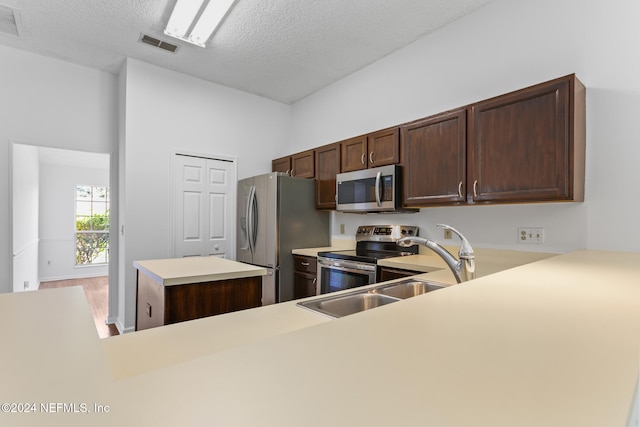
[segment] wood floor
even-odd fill
[[[108,276],[99,277],[41,282],[38,289],[47,289],[74,286],[82,286],[88,301],[94,320],[99,337],[102,338],[118,335],[118,331],[115,325],[107,325],[105,321],[108,315]]]

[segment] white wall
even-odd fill
[[[74,149],[84,151],[108,153],[114,152],[117,140],[117,103],[117,80],[114,75],[10,48],[0,46],[0,80],[2,84],[2,101],[0,105],[0,171],[9,171],[9,141],[59,148]],[[0,180],[0,261],[0,293],[12,291],[9,276],[9,265],[11,257],[9,206],[11,206],[9,192],[9,173],[0,173]]]
[[[38,272],[41,281],[100,276],[108,275],[108,265],[82,266],[76,266],[75,251],[76,247],[75,234],[75,205],[76,185],[109,186],[108,159],[104,168],[85,168],[56,164],[40,164],[40,208],[39,235],[40,239]]]
[[[219,155],[238,159],[238,178],[269,172],[271,167],[271,161],[282,148],[290,125],[290,107],[276,102],[177,73],[138,61],[128,59],[121,80],[121,92],[127,95],[125,104],[121,106],[125,120],[121,145],[124,161],[121,187],[124,198],[121,204],[121,225],[125,226],[123,259],[126,286],[120,288],[125,318],[118,318],[126,330],[133,328],[135,321],[135,271],[131,263],[136,260],[170,257],[170,206],[171,152],[178,148],[195,153]]]
[[[612,1],[589,1],[586,37],[588,48],[586,53],[588,85],[587,115],[588,147],[587,177],[588,199],[588,248],[637,251],[640,238],[640,230],[637,226],[640,209],[640,199],[637,195],[638,179],[636,174],[640,157],[640,139],[638,135],[637,126],[640,110],[640,57],[637,53],[640,36],[640,2],[633,0],[616,0]]]
[[[12,288],[14,292],[38,289],[38,251],[39,247],[38,232],[39,198],[39,160],[37,148],[31,146],[19,144],[13,144],[11,148],[12,152],[12,192],[13,196],[12,213],[14,228],[14,233],[12,253],[13,257],[13,281]],[[27,289],[24,284],[28,283]]]
[[[637,180],[631,173],[640,154],[640,147],[632,127],[640,114],[639,89],[640,61],[635,53],[640,35],[640,3],[632,0],[614,0],[607,2],[575,0],[495,0],[484,7],[397,52],[295,104],[292,109],[293,122],[289,150],[295,152],[409,121],[575,72],[587,88],[587,178],[585,203],[429,208],[412,215],[374,215],[334,214],[333,237],[351,237],[359,224],[404,222],[421,226],[421,232],[446,243],[434,225],[439,222],[448,223],[459,229],[477,246],[541,251],[562,252],[580,248],[638,250],[634,242],[640,238],[640,229],[632,226],[625,234],[617,230],[634,224],[640,204],[632,189]],[[545,228],[545,243],[541,245],[516,244],[517,226],[540,226]],[[346,224],[345,236],[338,235],[339,224]]]

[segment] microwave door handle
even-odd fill
[[[381,197],[381,193],[380,195],[381,189],[381,173],[379,170],[376,175],[375,188],[376,201],[379,208],[380,207],[382,206]]]

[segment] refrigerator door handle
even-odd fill
[[[247,239],[250,252],[252,255],[254,252],[254,243],[253,239],[254,231],[254,206],[255,190],[255,186],[251,186],[249,192],[246,211],[246,225]]]
[[[256,192],[256,187],[252,185],[250,196],[250,201],[249,224],[250,230],[249,241],[252,255],[256,250],[256,245],[258,229],[258,204]]]

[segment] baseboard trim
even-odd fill
[[[135,328],[133,327],[131,327],[125,328],[122,322],[117,319],[115,320],[117,321],[113,322],[118,330],[119,334],[121,335],[133,332],[135,332]]]
[[[68,275],[52,277],[40,278],[39,280],[39,284],[43,282],[65,280],[82,279],[98,277],[108,277],[108,274],[97,274],[93,273],[95,274],[77,275]]]

